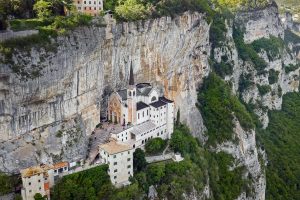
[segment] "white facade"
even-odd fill
[[[135,86],[130,85],[129,89],[121,90],[112,94],[109,100],[108,118],[113,122],[117,123],[124,127],[122,130],[111,133],[111,137],[119,141],[124,142],[131,146],[133,148],[143,147],[148,140],[157,137],[164,139],[170,139],[173,132],[174,122],[174,102],[158,95],[158,91],[148,83],[142,83]]]
[[[43,196],[47,196],[48,199],[50,199],[50,187],[54,186],[53,170],[50,166],[44,165],[42,166],[38,166],[32,167],[22,170],[21,171],[22,181],[23,187],[21,191],[22,197],[23,200],[34,200],[34,194],[39,193]]]
[[[101,12],[103,9],[103,0],[73,0],[73,4],[77,10],[79,12],[92,15],[95,16],[100,14],[100,10]]]
[[[109,168],[108,173],[110,177],[112,184],[117,185],[115,186],[119,187],[130,184],[129,183],[129,177],[134,175],[133,174],[133,154],[134,150],[130,146],[125,144],[125,143],[114,141],[110,142],[99,146],[99,152],[102,164],[103,163],[108,164]]]

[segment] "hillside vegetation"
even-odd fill
[[[270,111],[269,115],[270,117],[270,122],[268,128],[265,130],[260,130],[259,135],[260,141],[263,143],[267,153],[268,158],[267,173],[267,188],[266,199],[286,199],[293,200],[300,199],[300,144],[299,140],[300,136],[300,93],[291,93],[284,96],[283,99],[282,110],[278,111]]]

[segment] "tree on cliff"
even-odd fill
[[[38,18],[42,19],[43,20],[47,19],[48,18],[52,15],[51,8],[51,3],[47,1],[43,0],[40,0],[35,3],[33,8],[37,13]]]
[[[138,0],[122,0],[124,1],[119,1],[119,5],[116,7],[115,11],[118,16],[122,19],[128,21],[132,21],[136,20],[145,19],[148,15],[149,14],[148,7]]]

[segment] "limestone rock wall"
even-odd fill
[[[80,142],[79,139],[74,141],[71,132],[77,131],[81,138],[87,138],[100,120],[100,115],[105,116],[107,95],[114,90],[122,88],[128,83],[129,69],[132,62],[136,82],[150,82],[159,87],[166,96],[174,100],[181,113],[181,120],[189,124],[195,134],[199,134],[203,125],[195,119],[202,117],[195,106],[196,100],[196,89],[204,76],[209,73],[208,58],[210,50],[209,39],[209,27],[202,14],[194,13],[187,13],[174,19],[167,17],[143,22],[118,24],[112,27],[113,39],[106,39],[106,29],[97,27],[79,28],[66,36],[57,38],[53,43],[59,44],[56,52],[33,48],[28,52],[19,52],[13,55],[15,65],[24,65],[29,72],[33,65],[41,66],[42,75],[35,79],[21,80],[5,66],[1,66],[1,75],[0,83],[7,88],[0,91],[0,138],[3,151],[0,155],[0,170],[10,172],[17,172],[19,168],[23,168],[41,162],[51,162],[55,159],[84,158],[87,141]],[[24,137],[28,138],[28,142],[24,142]],[[60,130],[65,131],[61,137]],[[13,151],[11,151],[6,147],[12,147]],[[73,145],[68,145],[71,141]],[[79,123],[80,127],[75,126]]]

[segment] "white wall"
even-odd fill
[[[106,152],[104,150],[100,150],[100,154],[102,162],[109,165],[109,169],[108,173],[110,177],[112,184],[116,185],[117,186],[121,186],[119,185],[128,181],[130,176],[133,176],[133,154],[134,150],[132,150],[121,152],[116,154],[110,155]]]
[[[137,111],[136,115],[137,113],[136,120],[137,118],[137,123],[136,123],[137,125],[147,121],[150,119],[150,108],[148,107],[145,108],[138,111]]]
[[[34,200],[34,196],[36,193],[40,193],[42,196],[46,195],[45,191],[44,186],[45,181],[43,173],[38,175],[32,176],[27,178],[23,178],[22,176],[22,180],[23,188],[24,188],[22,192],[22,196],[23,200]]]

